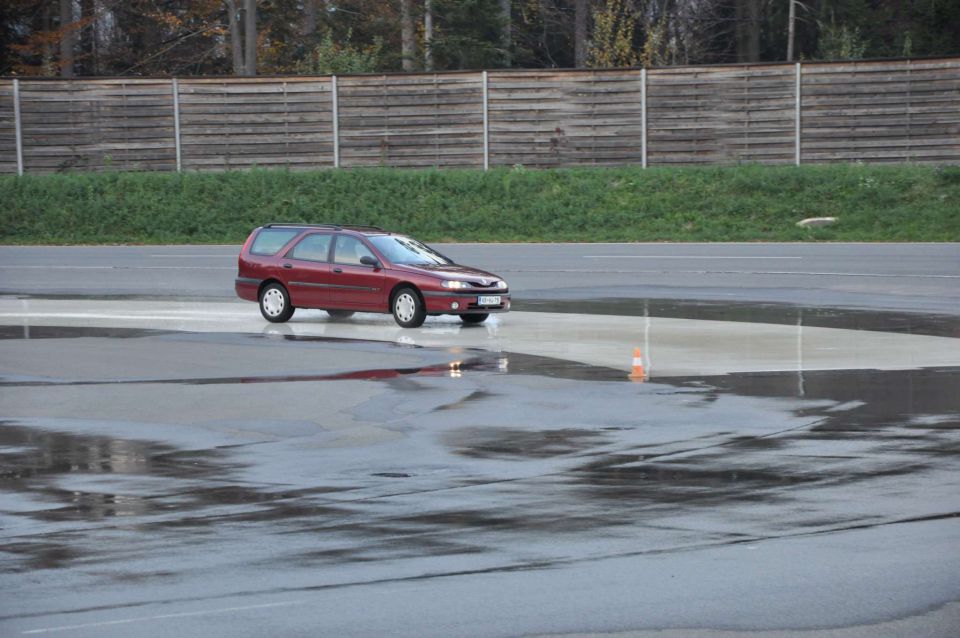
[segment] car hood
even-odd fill
[[[453,279],[479,282],[484,279],[490,282],[501,279],[498,275],[485,271],[471,267],[454,264],[446,265],[395,265],[395,269],[426,275],[431,275],[447,279]]]

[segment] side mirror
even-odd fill
[[[360,258],[360,264],[370,266],[375,268],[380,267],[380,262],[374,256],[365,255]]]

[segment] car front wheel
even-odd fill
[[[469,314],[461,315],[460,317],[463,323],[468,324],[478,324],[483,322],[489,317],[489,313],[482,313],[478,314]]]
[[[426,316],[426,310],[419,294],[415,289],[408,287],[404,287],[399,290],[393,298],[392,309],[392,313],[398,325],[404,328],[415,328],[422,325]]]
[[[262,290],[260,297],[260,309],[262,314],[265,319],[273,323],[283,323],[290,319],[294,312],[295,308],[291,303],[286,289],[281,285],[277,283],[271,283]]]

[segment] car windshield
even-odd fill
[[[393,235],[377,235],[368,238],[389,262],[396,264],[415,265],[446,265],[454,263],[447,258],[420,242],[409,237]]]

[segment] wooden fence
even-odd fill
[[[440,167],[641,165],[646,166],[753,163],[893,162],[960,163],[960,57],[943,59],[692,67],[639,70],[504,71],[350,76],[171,79],[0,79],[0,173],[41,173],[77,170],[226,170],[257,166],[302,169],[373,166]]]

